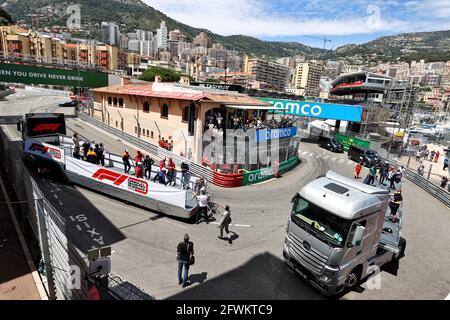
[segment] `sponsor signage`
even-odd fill
[[[361,122],[363,107],[358,105],[348,105],[336,104],[322,103],[288,100],[265,98],[258,98],[258,99],[271,104],[275,108],[280,109],[280,111],[275,111],[275,113],[286,113],[284,114],[324,119],[329,119],[349,121],[357,122]]]
[[[64,161],[63,157],[64,155],[63,150],[56,147],[52,145],[44,143],[38,140],[27,138],[25,142],[25,153],[55,161],[60,162]]]
[[[363,147],[368,148],[370,148],[370,142],[368,141],[352,137],[336,133],[335,135],[335,139],[336,139],[342,143],[345,151],[348,151],[349,146],[354,145]]]
[[[102,168],[97,170],[93,175],[92,173],[92,178],[99,180],[103,182],[117,186],[125,187],[129,190],[145,195],[149,194],[148,193],[148,184],[146,181],[134,178],[127,175],[121,174],[121,173]]]
[[[29,84],[40,84],[66,86],[91,87],[91,88],[108,86],[108,74],[102,72],[71,70],[41,67],[25,65],[0,63],[0,78],[2,82],[20,83]]]
[[[190,84],[192,85],[207,88],[215,89],[219,90],[232,91],[242,92],[243,91],[243,87],[241,85],[225,84],[221,83],[199,82],[194,82]]]
[[[275,139],[283,139],[295,136],[297,135],[297,127],[290,127],[288,128],[271,129],[263,130],[256,130],[255,135],[256,133],[256,141],[267,141]]]
[[[288,160],[284,162],[278,163],[278,161],[275,161],[273,166],[270,167],[244,173],[243,181],[243,185],[248,185],[257,183],[273,178],[279,174],[290,170],[298,164],[298,156]]]

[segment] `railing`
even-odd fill
[[[406,178],[424,190],[449,207],[450,207],[450,192],[441,187],[429,179],[431,172],[428,172],[427,177],[421,175],[408,168],[405,169],[404,177]],[[391,165],[398,167],[404,165],[396,161],[385,159],[383,159]],[[409,166],[409,160],[408,163]]]

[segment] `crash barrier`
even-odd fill
[[[83,275],[88,271],[87,260],[83,253],[76,248],[81,246],[77,241],[81,241],[77,235],[73,235],[65,220],[45,197],[38,184],[40,177],[33,178],[33,174],[22,160],[22,154],[16,142],[10,142],[0,126],[0,163],[5,173],[5,177],[12,201],[18,202],[12,205],[31,253],[32,259],[37,268],[40,277],[46,290],[49,299],[68,300],[81,300],[88,299],[88,284],[83,279]],[[81,277],[80,286],[76,286],[78,273]],[[129,286],[119,288],[123,291],[129,290]],[[145,294],[141,294],[139,299],[147,299]],[[118,297],[114,296],[118,300],[124,295]],[[121,285],[115,283],[116,287]],[[71,281],[75,280],[75,284]]]
[[[409,180],[424,190],[443,203],[449,207],[450,207],[450,192],[420,175],[407,167],[405,170],[404,176]],[[382,159],[390,164],[390,165],[398,167],[402,165],[394,161],[386,159]]]
[[[84,113],[80,112],[79,115],[79,119],[92,124],[99,128],[116,136],[138,147],[142,150],[146,152],[155,157],[162,158],[166,157],[167,158],[172,157],[173,160],[178,167],[184,162],[188,163],[189,167],[191,173],[197,176],[203,176],[208,181],[213,182],[213,171],[210,169],[202,166],[197,163],[183,157],[181,157],[172,152],[158,146],[150,143],[112,127]]]
[[[213,179],[212,183],[219,186],[227,188],[231,188],[240,187],[243,185],[243,174],[232,174],[226,173],[214,172]]]
[[[245,172],[243,176],[243,185],[248,185],[258,183],[275,177],[282,173],[290,170],[296,166],[299,162],[298,156],[295,157],[283,162],[279,163],[275,162],[271,167],[261,169],[253,171]]]
[[[46,88],[29,86],[25,86],[25,88],[24,89],[28,91],[34,91],[51,94],[54,95],[64,96],[68,98],[71,93],[70,91],[59,90]]]

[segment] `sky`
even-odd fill
[[[331,40],[326,42],[326,49],[334,49],[342,45],[352,43],[359,44],[367,42],[382,36],[396,34],[404,32],[414,32],[444,30],[450,30],[450,0],[335,0],[331,1],[319,0],[143,0],[144,2],[174,19],[193,27],[203,28],[222,35],[229,35],[242,34],[270,41],[293,41],[316,47],[323,48],[324,41],[313,37],[326,37]]]

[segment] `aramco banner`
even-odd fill
[[[38,84],[64,86],[93,88],[98,87],[103,87],[108,85],[108,74],[101,72],[74,70],[58,69],[16,64],[12,64],[0,63],[0,82],[31,84]]]
[[[356,146],[360,146],[365,148],[369,148],[370,146],[370,142],[366,140],[356,138],[337,133],[335,134],[335,138],[343,144],[345,152],[346,151],[348,151],[349,146],[355,145]]]
[[[257,98],[260,100],[270,103],[274,108],[281,109],[275,113],[285,113],[291,115],[325,119],[342,120],[346,121],[361,122],[363,107],[358,105],[348,105],[338,104],[320,103],[290,100],[286,100],[267,98]]]
[[[275,162],[273,166],[253,171],[245,172],[243,179],[243,185],[248,185],[258,183],[272,178],[282,173],[290,170],[297,165],[299,160],[297,155],[296,157],[290,159],[281,163]]]

